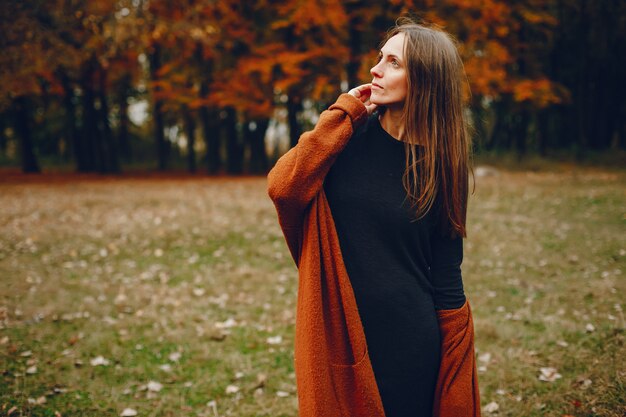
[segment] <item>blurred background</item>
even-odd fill
[[[563,157],[581,161],[597,153],[622,162],[626,145],[626,3],[618,0],[510,0],[382,1],[358,0],[329,1],[155,0],[4,0],[0,6],[0,167],[27,172],[54,171],[111,172],[184,170],[214,174],[265,173],[275,159],[296,143],[300,133],[314,125],[317,115],[348,88],[371,80],[369,73],[382,37],[398,16],[407,15],[441,25],[458,39],[471,89],[470,107],[478,156],[513,155],[518,161],[533,156]]]
[[[318,114],[352,86],[368,82],[381,38],[402,14],[438,24],[457,37],[471,88],[468,103],[476,153],[475,186],[468,208],[468,238],[464,244],[463,281],[473,311],[483,416],[622,417],[626,415],[626,130],[626,2],[622,0],[427,0],[419,1],[317,0],[249,1],[237,0],[1,0],[0,5],[0,416],[103,416],[292,417],[298,413],[293,347],[299,280],[269,197],[265,173],[317,120]]]

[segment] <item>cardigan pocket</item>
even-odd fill
[[[332,364],[330,365],[334,388],[341,414],[344,417],[378,415],[372,412],[377,408],[375,400],[379,398],[378,388],[373,377],[373,372],[367,348],[362,357],[353,364]]]

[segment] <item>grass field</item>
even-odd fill
[[[12,180],[0,182],[0,416],[244,416],[297,416],[297,401],[292,355],[297,275],[279,229],[263,178],[216,179],[206,178],[83,178],[75,182],[61,176],[51,180]],[[469,236],[465,245],[464,284],[474,312],[482,405],[486,416],[623,416],[626,412],[626,359],[624,310],[626,302],[626,171],[565,168],[541,172],[502,172],[477,178],[476,190],[470,201]]]

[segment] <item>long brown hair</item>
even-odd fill
[[[403,184],[409,199],[416,212],[416,218],[422,218],[434,205],[438,209],[444,230],[451,235],[465,237],[471,147],[464,107],[464,86],[467,82],[463,64],[454,39],[437,26],[418,24],[408,18],[400,18],[384,39],[382,45],[399,32],[404,34],[404,57],[407,64],[407,96],[403,108],[404,132],[402,139],[405,143],[406,157],[406,167],[403,178]]]

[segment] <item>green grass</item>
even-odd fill
[[[84,179],[77,182],[11,181],[0,184],[0,415],[25,416],[118,416],[124,408],[134,408],[140,416],[297,416],[293,350],[297,274],[284,242],[263,179],[195,179]],[[473,306],[482,404],[497,402],[500,416],[622,416],[626,410],[626,363],[624,307],[626,250],[626,173],[617,169],[577,168],[561,165],[552,170],[501,172],[493,176],[477,178],[476,191],[471,198],[463,269],[466,292]],[[541,367],[554,367],[563,376],[551,383],[538,380]],[[107,366],[91,366],[91,361],[99,355],[109,361]],[[148,389],[150,381],[162,384],[158,391]],[[274,336],[283,336],[278,344],[267,343]],[[239,387],[238,392],[226,393],[229,385]]]

